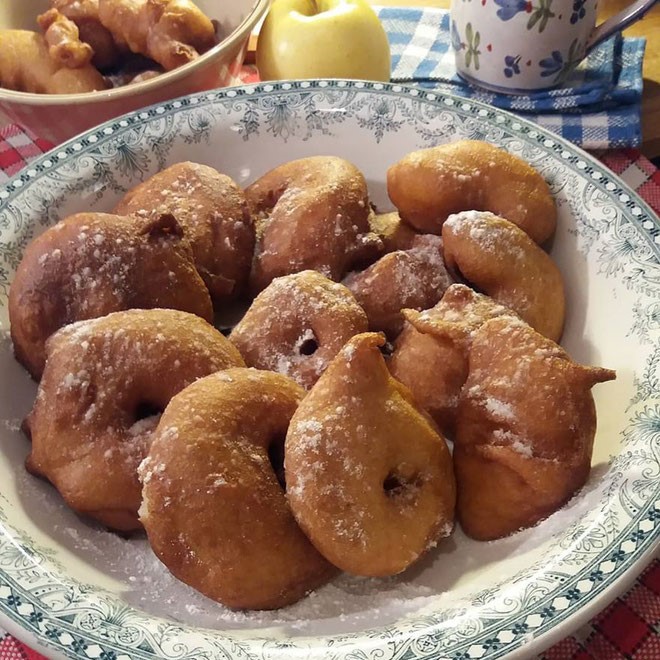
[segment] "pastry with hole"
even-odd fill
[[[143,485],[143,501],[140,516],[154,552],[176,577],[211,598],[235,609],[274,609],[296,602],[311,590],[324,583],[337,572],[314,548],[298,526],[287,504],[281,470],[282,447],[290,419],[305,394],[302,388],[283,375],[251,369],[229,369],[199,380],[173,398],[160,419],[148,456],[140,468]]]
[[[25,423],[33,444],[25,465],[30,472],[46,478],[55,486],[69,506],[77,512],[95,519],[110,528],[125,532],[140,529],[137,513],[141,500],[141,489],[136,470],[147,453],[158,417],[173,396],[197,379],[219,370],[244,364],[236,348],[216,329],[198,316],[174,310],[154,309],[124,311],[68,325],[57,332],[47,342],[47,361],[34,406]]]
[[[334,282],[317,272],[308,270],[274,279],[265,290],[258,295],[244,316],[232,330],[230,339],[242,354],[248,366],[278,372],[288,376],[307,389],[314,384],[332,359],[352,336],[366,331],[368,326],[367,316],[348,289],[344,285]]]
[[[297,409],[291,421],[285,443],[285,467],[287,478],[287,497],[295,517],[316,548],[332,563],[348,573],[367,576],[386,576],[401,573],[452,531],[456,493],[450,455],[447,445],[430,418],[418,409],[408,389],[390,376],[380,351],[385,339],[377,333],[363,333],[349,340]]]

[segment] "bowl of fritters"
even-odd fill
[[[513,114],[435,90],[360,81],[306,80],[226,88],[148,107],[98,127],[35,160],[0,189],[0,625],[50,658],[208,658],[277,660],[531,658],[569,634],[623,592],[657,552],[660,535],[660,275],[657,215],[617,174],[567,141]],[[209,281],[218,297],[232,294],[242,253],[248,253],[245,293],[217,308],[213,343],[234,342],[246,362],[264,356],[257,372],[237,367],[200,378],[164,413],[162,393],[184,380],[184,349],[170,354],[165,335],[187,307],[150,315],[151,334],[136,338],[128,322],[106,321],[69,325],[48,350],[58,351],[41,390],[17,360],[22,310],[46,309],[30,316],[52,324],[58,311],[135,299],[138,286],[164,306],[165,293],[189,305]],[[380,325],[396,287],[408,296],[411,268],[439,264],[432,239],[397,221],[404,203],[462,189],[463,210],[440,227],[455,275],[474,285],[452,283],[434,309],[406,298],[405,328],[387,347],[348,307],[349,289],[322,274],[284,275],[270,291],[250,292],[249,277],[285,268],[316,267],[352,286],[363,301],[374,291],[366,322]],[[557,207],[552,239],[535,248],[501,218],[479,212],[474,183],[508,170],[505,216],[527,219],[531,195],[502,157],[505,153],[525,161]],[[272,586],[302,574],[310,562],[296,561],[284,534],[262,521],[290,501],[308,535],[344,570],[313,592],[281,588],[279,595],[301,600],[276,610],[244,609],[284,604],[272,600]],[[411,412],[415,400],[453,434],[460,513],[457,525],[432,525],[436,537],[428,544],[420,516],[406,513],[444,474],[428,420]],[[272,444],[253,442],[263,423],[281,419],[299,388],[265,390],[266,383],[307,373],[331,349],[330,333],[354,333],[296,409],[291,432],[273,424]],[[514,304],[540,311],[564,320],[559,347],[517,322],[503,307]],[[228,177],[256,207],[247,216],[218,208],[238,195],[218,195]],[[456,180],[443,186],[423,185],[446,150]],[[130,505],[130,515],[144,516],[146,534],[108,531]],[[333,175],[332,160],[341,158],[359,170],[340,186],[317,183]],[[229,442],[210,440],[235,424],[236,460],[226,460]],[[393,200],[389,170],[403,175],[405,199]],[[472,153],[477,139],[482,144],[469,176],[455,165]],[[90,426],[100,429],[98,444],[72,445]],[[381,217],[368,237],[366,193]],[[381,534],[382,511],[406,528]],[[564,281],[564,296],[554,286],[550,258]],[[78,509],[105,518],[104,524],[73,512],[63,495]],[[121,386],[110,390],[94,374],[106,373]],[[547,501],[564,502],[566,491],[576,493],[550,516]],[[497,266],[496,290],[480,275]],[[416,555],[419,560],[395,576],[383,577]],[[363,248],[380,244],[389,254],[366,256]],[[265,210],[268,198],[285,202],[275,214]],[[486,301],[486,292],[508,295],[505,303]],[[118,487],[115,475],[128,476],[134,489]],[[585,386],[616,373],[585,396]],[[187,273],[195,288],[174,286]],[[411,391],[430,382],[425,399]],[[253,229],[254,246],[238,239]],[[204,358],[190,342],[185,355]],[[213,185],[192,176],[203,169]],[[330,553],[341,544],[357,552]],[[98,417],[124,403],[115,416]],[[213,238],[218,250],[200,249]]]
[[[136,109],[193,92],[227,86],[235,82],[243,62],[250,33],[268,8],[268,0],[228,0],[222,3],[205,0],[13,0],[0,4],[0,114],[55,143],[59,143],[99,123]]]

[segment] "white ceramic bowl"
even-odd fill
[[[219,23],[221,34],[227,35],[220,43],[194,61],[150,80],[109,90],[80,94],[52,95],[17,92],[0,88],[0,111],[7,119],[30,129],[37,135],[58,144],[69,138],[102,122],[147,105],[164,101],[193,92],[227,86],[235,83],[246,53],[250,33],[267,10],[270,0],[194,0],[200,9]],[[39,30],[35,18],[49,7],[47,0],[3,0],[0,4],[0,28]]]
[[[0,189],[0,624],[51,658],[279,660],[496,660],[505,657],[527,660],[604,608],[651,559],[660,539],[660,222],[648,206],[604,165],[555,135],[502,110],[432,91],[366,82],[333,80],[288,82],[231,88],[191,96],[127,115],[78,137],[30,164]],[[13,357],[8,335],[7,292],[27,241],[63,216],[82,210],[108,211],[125,191],[166,165],[188,159],[215,166],[244,186],[278,163],[305,156],[331,153],[352,160],[366,175],[372,200],[383,210],[390,208],[384,181],[387,167],[412,150],[463,138],[484,139],[526,159],[546,178],[558,203],[559,221],[551,252],[566,280],[568,315],[562,344],[577,361],[617,369],[617,380],[594,387],[599,418],[589,483],[563,509],[533,528],[488,544],[471,540],[458,530],[403,575],[381,580],[340,577],[291,607],[273,612],[232,612],[176,581],[154,556],[144,538],[123,539],[75,517],[50,485],[27,474],[22,464],[30,447],[19,424],[33,403],[37,387]]]

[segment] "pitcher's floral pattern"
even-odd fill
[[[479,57],[481,54],[481,50],[479,48],[481,36],[479,31],[473,31],[472,24],[468,23],[466,27],[466,31],[467,47],[465,55],[465,63],[466,67],[474,66],[474,69],[478,70],[480,66],[479,61]]]
[[[514,55],[507,55],[504,59],[505,66],[504,69],[504,74],[507,78],[511,78],[514,75],[520,74],[520,65],[521,55],[512,56]]]
[[[573,10],[571,14],[570,21],[571,24],[574,24],[585,17],[586,13],[585,4],[587,0],[574,0],[573,6]]]
[[[500,7],[495,14],[503,21],[510,20],[520,13],[524,12],[531,15],[526,26],[529,31],[538,24],[539,33],[543,32],[550,18],[554,18],[557,15],[551,10],[552,0],[539,0],[539,4],[535,5],[529,0],[494,0],[496,5]],[[580,1],[576,0],[576,3]]]
[[[554,76],[555,81],[561,80],[579,63],[580,59],[577,55],[579,48],[578,40],[576,39],[571,43],[566,60],[563,56],[560,51],[553,51],[550,56],[539,61],[539,65],[542,70],[540,75],[544,77]]]
[[[452,0],[450,36],[455,55],[456,71],[471,82],[497,93],[506,92],[521,93],[545,90],[561,84],[567,75],[586,56],[586,47],[595,24],[595,1],[579,0],[481,0],[475,3],[464,0]],[[468,25],[473,36],[479,35],[478,43],[468,35]]]

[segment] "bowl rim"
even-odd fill
[[[132,84],[120,86],[113,89],[71,94],[41,94],[11,90],[0,87],[0,102],[10,102],[33,106],[61,106],[82,103],[95,104],[124,98],[137,96],[142,92],[150,92],[182,79],[197,68],[201,67],[221,54],[234,48],[243,40],[248,39],[250,34],[269,8],[271,0],[253,0],[250,12],[236,28],[220,42],[194,60],[156,77]]]

